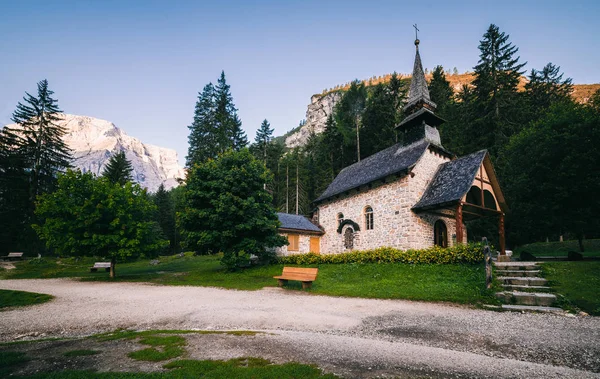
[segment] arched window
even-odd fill
[[[344,247],[347,249],[353,249],[354,241],[354,231],[352,227],[349,227],[345,230],[344,235]]]
[[[344,218],[344,217],[343,213],[338,213],[337,218],[338,226],[339,228],[339,225],[343,222]]]
[[[365,209],[365,229],[367,230],[371,230],[374,228],[373,217],[373,211],[372,207],[368,206]]]
[[[441,247],[445,248],[448,246],[447,229],[446,225],[445,224],[442,220],[437,220],[434,225],[434,244]]]

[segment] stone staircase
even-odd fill
[[[518,311],[561,312],[562,308],[552,307],[557,301],[556,295],[551,293],[551,289],[547,284],[546,279],[539,277],[540,272],[539,267],[537,262],[493,262],[496,268],[495,273],[496,278],[501,284],[505,291],[496,293],[496,297],[503,302],[502,309]]]

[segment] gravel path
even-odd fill
[[[122,328],[143,329],[244,329],[270,331],[274,335],[234,340],[218,336],[213,343],[191,344],[198,357],[226,358],[231,356],[258,355],[278,361],[294,360],[317,364],[329,371],[352,377],[370,377],[378,375],[419,375],[427,377],[531,377],[555,378],[600,377],[600,317],[569,317],[541,314],[499,313],[450,305],[391,300],[356,299],[319,296],[275,288],[253,291],[240,291],[201,287],[177,287],[130,283],[108,283],[80,282],[64,279],[45,280],[0,280],[0,288],[46,293],[57,297],[49,303],[2,312],[0,319],[0,341],[8,341],[27,336],[48,337],[85,335]]]

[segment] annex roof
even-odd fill
[[[370,156],[343,169],[328,187],[315,201],[319,202],[344,192],[381,179],[393,174],[403,173],[406,174],[418,161],[430,144],[428,141],[423,140],[407,146],[403,146],[399,143]]]
[[[455,160],[444,163],[439,168],[424,194],[417,204],[411,209],[416,210],[422,210],[438,208],[460,201],[467,193],[470,189],[481,165],[487,163],[486,166],[489,166],[492,183],[494,184],[496,195],[502,208],[506,209],[506,205],[502,194],[500,190],[486,149],[480,151]]]
[[[315,225],[308,219],[305,216],[278,212],[277,215],[279,220],[281,224],[279,229],[285,230],[314,233],[324,233],[321,229]]]

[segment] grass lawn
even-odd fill
[[[319,266],[319,275],[310,292],[320,294],[355,297],[403,299],[430,301],[445,301],[469,304],[495,303],[493,292],[485,289],[484,265],[459,265],[363,264],[324,264]],[[161,264],[151,266],[148,259],[116,265],[117,281],[135,281],[171,285],[213,286],[231,289],[254,290],[277,285],[277,281],[271,277],[281,274],[283,265],[275,265],[249,268],[239,272],[228,273],[224,271],[217,256],[193,256],[187,253],[184,257],[160,257]],[[18,268],[11,270],[0,270],[0,279],[78,277],[87,280],[111,281],[106,272],[90,273],[89,268],[95,260],[88,258],[78,260],[69,259],[47,259],[36,264],[34,260],[15,263]],[[301,289],[300,282],[290,282],[288,288]]]
[[[518,257],[521,251],[525,251],[537,257],[545,256],[552,257],[567,257],[568,252],[571,251],[579,252],[579,245],[577,240],[570,240],[562,242],[541,242],[529,244],[518,247],[515,251],[515,256]],[[584,257],[600,257],[600,239],[592,239],[588,240],[584,240],[583,243],[585,251],[582,253]]]
[[[550,285],[559,293],[565,296],[566,306],[574,306],[592,315],[600,316],[600,261],[580,261],[576,262],[547,262],[543,263],[542,268],[544,277],[550,281]]]
[[[49,295],[45,294],[34,293],[21,291],[5,290],[0,289],[0,309],[8,307],[20,306],[24,306],[38,304],[50,301],[53,297]]]

